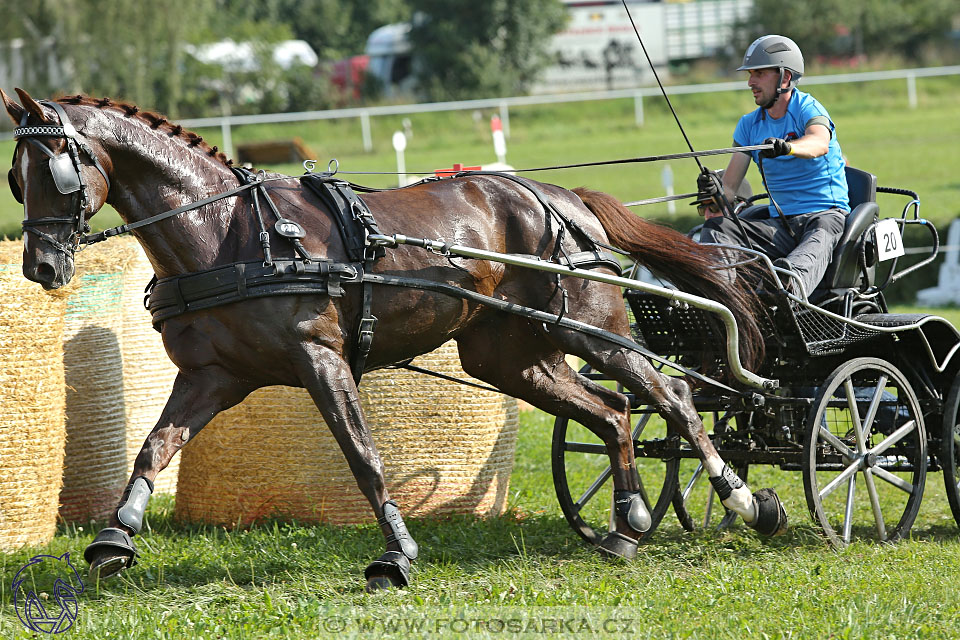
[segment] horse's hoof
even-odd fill
[[[371,563],[365,570],[365,579],[367,580],[366,591],[370,593],[384,589],[396,587],[406,587],[409,583],[410,561],[403,553],[396,551],[387,551],[377,560]]]
[[[128,567],[130,560],[129,556],[118,555],[114,555],[95,560],[90,566],[89,571],[90,580],[94,583],[105,580],[116,575]]]
[[[132,539],[125,531],[115,528],[105,528],[99,532],[95,539],[84,551],[84,558],[90,564],[89,575],[92,580],[102,580],[113,576],[125,569],[135,565],[138,553]]]
[[[632,560],[636,557],[638,550],[638,541],[612,530],[605,537],[598,546],[598,552],[603,556],[609,559]]]
[[[387,576],[371,576],[367,581],[365,589],[366,593],[374,593],[383,590],[388,590],[402,585],[397,584]]]
[[[762,535],[767,536],[775,536],[784,533],[788,527],[788,517],[780,500],[773,488],[763,488],[753,494],[758,513],[756,521],[748,525]]]

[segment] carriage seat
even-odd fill
[[[848,187],[848,197],[851,210],[847,217],[844,230],[833,253],[830,264],[816,290],[810,296],[811,302],[842,294],[851,288],[863,289],[873,284],[876,266],[876,251],[868,246],[866,253],[866,272],[862,272],[859,263],[861,243],[873,241],[862,236],[877,219],[879,215],[879,208],[876,202],[877,184],[876,175],[846,165],[845,170]],[[740,213],[741,219],[766,219],[769,214],[768,204],[751,205]]]
[[[814,301],[833,295],[841,295],[850,288],[865,289],[874,283],[877,260],[875,241],[864,236],[866,232],[879,216],[879,208],[876,202],[877,184],[876,175],[846,165],[845,169],[848,188],[849,205],[851,210],[847,217],[844,230],[833,253],[831,262],[820,284],[811,296]],[[864,242],[869,243],[865,255],[866,260],[865,269],[861,269],[860,261],[861,247]]]

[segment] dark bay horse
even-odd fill
[[[179,371],[169,400],[136,460],[130,483],[109,525],[85,551],[92,576],[104,578],[132,565],[137,554],[131,537],[138,532],[155,476],[212,418],[263,385],[306,387],[338,442],[386,537],[386,552],[366,569],[367,589],[406,585],[417,548],[385,487],[382,463],[365,421],[350,366],[364,304],[360,285],[344,285],[342,297],[316,293],[250,299],[170,317],[162,323],[162,342]],[[766,488],[753,494],[724,464],[707,437],[684,380],[663,375],[638,353],[595,335],[510,314],[473,301],[428,290],[374,286],[371,311],[379,320],[365,370],[398,363],[455,339],[466,372],[548,412],[587,425],[606,445],[613,471],[616,525],[598,547],[607,556],[634,558],[638,539],[651,523],[635,471],[628,398],[583,377],[567,365],[563,354],[573,354],[618,381],[663,415],[671,429],[693,444],[722,500],[762,534],[775,534],[785,528],[786,516],[775,494]],[[23,275],[51,290],[68,283],[74,272],[74,251],[89,219],[107,202],[129,223],[236,188],[239,182],[225,157],[192,133],[158,115],[124,103],[79,96],[38,102],[18,88],[19,104],[0,91],[19,140],[9,178],[25,209]],[[597,241],[611,243],[679,286],[727,305],[738,319],[744,364],[753,365],[761,342],[747,294],[715,271],[719,256],[682,235],[643,221],[607,194],[491,175],[472,175],[362,196],[383,232],[433,238],[495,252],[552,258],[559,240],[567,254],[595,250],[579,234],[557,234],[560,225],[531,190],[545,194],[557,211]],[[619,287],[486,261],[453,258],[402,245],[388,250],[373,264],[372,273],[412,276],[557,314],[565,307],[565,316],[629,338],[628,320]],[[161,279],[263,258],[260,233],[248,190],[133,231]],[[306,231],[302,244],[312,257],[349,263],[343,238],[323,202],[296,179],[274,176],[267,188],[281,215],[299,222]],[[272,226],[268,233],[276,256],[295,259],[294,246]]]

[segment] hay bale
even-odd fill
[[[144,289],[154,274],[153,268],[137,241],[131,237],[114,240],[122,254],[122,332],[120,342],[123,367],[123,392],[126,427],[126,473],[128,478],[133,470],[133,465],[145,439],[156,424],[170,394],[178,370],[167,356],[160,334],[153,329],[151,315],[144,307]],[[175,493],[180,457],[176,456],[155,481],[155,493]]]
[[[126,444],[120,335],[122,327],[122,267],[118,263],[118,248],[110,243],[90,247],[76,257],[75,289],[67,302],[63,343],[66,386],[67,441],[64,464],[60,514],[67,522],[83,522],[107,518],[116,506],[126,482]]]
[[[371,508],[360,492],[343,456],[308,394],[302,389],[271,387],[255,391],[240,405],[220,414],[183,450],[175,512],[179,519],[235,526],[272,516],[338,524],[371,522]],[[399,502],[405,516],[457,514],[498,515],[505,509],[518,425],[515,399],[406,370],[380,370],[365,375],[360,388],[361,402],[386,470],[386,481],[391,497]],[[463,379],[471,379],[461,370],[455,343],[451,342],[415,360],[416,365]]]
[[[45,545],[55,534],[65,439],[63,352],[62,348],[65,296],[60,293],[48,293],[21,275],[20,241],[0,241],[0,408],[0,551],[11,551],[26,545]]]

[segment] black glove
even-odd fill
[[[792,148],[790,143],[781,138],[768,137],[764,140],[763,145],[773,145],[772,149],[761,150],[759,155],[764,158],[774,158],[791,154]]]
[[[699,173],[697,180],[698,198],[713,197],[719,193],[721,182],[719,175],[714,171],[707,171]]]

